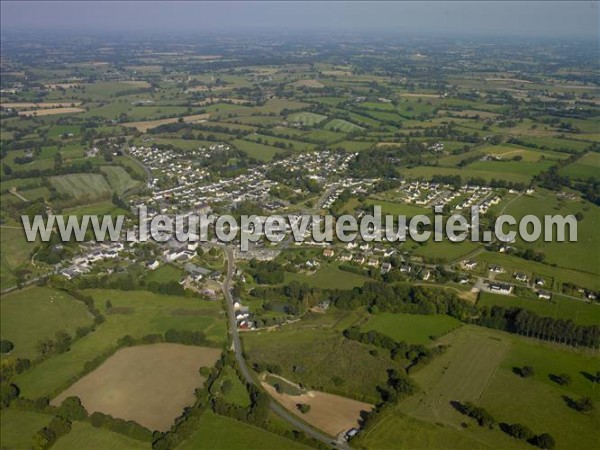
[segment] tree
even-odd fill
[[[299,403],[297,404],[296,405],[297,409],[303,414],[304,414],[308,413],[311,409],[311,406],[307,404]]]
[[[0,343],[0,353],[4,354],[7,353],[11,352],[14,347],[14,345],[11,341],[7,340],[1,340]]]
[[[534,433],[527,427],[518,423],[516,423],[508,426],[508,434],[517,439],[524,440],[529,440],[534,437]]]
[[[59,408],[59,414],[63,417],[69,420],[83,420],[89,415],[83,406],[79,397],[75,396],[70,396],[64,400]]]
[[[108,299],[107,298],[105,305],[105,307],[106,311],[110,311],[112,308],[112,304],[110,300]]]
[[[572,380],[571,376],[565,373],[560,374],[555,376],[552,376],[553,381],[554,381],[560,385],[564,386],[569,385],[571,384]]]
[[[555,441],[553,437],[548,433],[544,433],[534,437],[531,441],[532,444],[542,449],[551,450],[555,447]]]

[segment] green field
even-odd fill
[[[31,448],[32,444],[32,436],[38,431],[50,423],[53,418],[49,415],[43,414],[31,411],[24,411],[13,409],[3,409],[1,417],[0,425],[1,444],[3,449],[27,450]]]
[[[600,179],[600,154],[595,152],[591,152],[584,155],[576,161],[564,167],[560,171],[561,175],[569,176],[570,178],[578,180],[586,180],[590,178]]]
[[[368,351],[374,348],[344,338],[339,328],[328,325],[315,323],[313,327],[303,323],[288,325],[276,331],[264,331],[244,333],[243,338],[244,350],[247,354],[250,363],[261,362],[279,365],[285,378],[314,390],[320,390],[369,402],[378,402],[377,385],[386,383],[386,370],[393,367],[401,370],[397,364],[389,358],[386,352],[380,351],[372,355]],[[334,377],[341,378],[341,383],[334,383]],[[344,323],[346,327],[352,323]]]
[[[79,174],[72,174],[49,177],[50,182],[56,189],[60,193],[67,194],[78,199],[92,199],[106,197],[110,195],[111,189],[109,185],[103,176],[99,174],[77,173]]]
[[[0,273],[0,287],[4,289],[15,286],[17,282],[18,269],[27,269],[31,254],[37,244],[36,242],[28,242],[22,229],[20,224],[13,226],[3,226],[0,231],[0,242],[1,244],[0,257],[1,268]]]
[[[56,332],[62,330],[74,336],[76,328],[91,325],[93,321],[91,316],[84,304],[63,292],[40,287],[31,287],[2,296],[0,303],[1,311],[1,331],[2,339],[7,339],[13,342],[15,347],[11,354],[13,356],[34,359],[38,356],[37,345],[40,341],[49,338],[53,339]]]
[[[319,288],[342,289],[350,289],[358,286],[362,286],[369,278],[351,272],[340,270],[337,263],[323,263],[319,269],[314,273],[295,273],[285,272],[284,279],[286,284],[293,281],[297,281],[301,283],[306,283],[310,286]]]
[[[492,430],[480,427],[452,407],[450,401],[472,401],[485,407],[499,421],[523,423],[537,433],[549,432],[555,437],[558,449],[583,448],[594,448],[593,443],[597,438],[593,424],[598,420],[598,409],[590,415],[575,412],[566,405],[562,395],[575,397],[587,395],[599,401],[600,394],[585,374],[593,374],[598,368],[597,358],[593,355],[521,338],[507,333],[466,325],[442,337],[438,342],[449,345],[448,350],[416,373],[414,377],[422,391],[405,400],[379,423],[359,438],[358,442],[368,448],[393,448],[390,439],[395,436],[409,448],[420,448],[419,445],[438,445],[447,440],[449,448],[528,448],[496,428]],[[553,382],[549,375],[567,373],[574,379],[571,385],[562,387]],[[535,376],[525,379],[521,378],[513,372],[513,367],[534,366]],[[400,427],[401,433],[393,432],[394,427]]]
[[[237,140],[231,141],[231,145],[240,150],[245,152],[251,157],[255,158],[262,161],[270,161],[275,154],[284,152],[279,148],[254,142],[239,139],[235,139]]]
[[[518,297],[482,292],[479,297],[478,304],[481,306],[487,306],[498,305],[506,307],[520,307],[532,311],[541,316],[550,317],[557,319],[569,319],[578,324],[585,325],[596,325],[600,326],[600,308],[598,305],[568,298],[555,294],[551,300],[545,300],[534,298],[518,298]]]
[[[600,248],[600,236],[597,226],[600,221],[600,209],[585,201],[565,201],[561,200],[549,192],[540,190],[532,196],[523,196],[517,199],[508,206],[504,213],[514,216],[517,222],[525,215],[534,215],[541,219],[546,215],[564,215],[583,213],[583,219],[577,223],[577,242],[557,242],[555,238],[548,242],[544,242],[543,238],[531,243],[525,242],[518,238],[517,242],[519,246],[536,250],[545,254],[545,262],[562,267],[573,269],[598,275],[600,271],[600,253],[588,250]]]
[[[200,418],[197,429],[187,440],[177,447],[178,450],[195,450],[201,448],[211,449],[244,450],[256,449],[267,450],[279,450],[283,449],[298,450],[309,449],[306,446],[256,427],[207,411]]]
[[[327,123],[322,127],[328,130],[337,131],[348,133],[354,131],[359,131],[365,129],[362,127],[342,119],[333,119]]]
[[[298,123],[305,126],[314,126],[328,118],[326,116],[309,112],[299,112],[288,115],[287,120],[291,123]]]
[[[153,271],[149,272],[149,274],[146,278],[147,283],[155,282],[162,283],[166,283],[172,281],[179,282],[182,276],[182,270],[170,264],[166,264]]]
[[[101,171],[105,174],[109,184],[116,193],[120,195],[133,188],[138,186],[139,182],[131,178],[129,174],[123,167],[119,166],[101,166]]]
[[[223,396],[223,397],[227,403],[234,404],[244,407],[248,407],[250,404],[250,399],[246,387],[239,378],[235,371],[228,366],[225,366],[222,370],[219,376],[213,383],[210,388],[211,395],[216,396]]]
[[[21,389],[21,394],[28,398],[36,398],[43,395],[52,396],[68,386],[70,382],[83,368],[85,362],[115,347],[118,339],[128,334],[134,337],[140,337],[153,333],[163,333],[169,329],[202,330],[215,345],[223,343],[226,327],[224,314],[218,302],[202,301],[198,299],[155,294],[145,291],[90,290],[84,292],[94,298],[96,305],[105,316],[106,321],[93,332],[73,344],[70,351],[50,358],[32,369],[16,377],[15,381]],[[109,314],[105,309],[106,300],[111,301],[114,312]]]
[[[378,313],[370,318],[368,322],[360,328],[364,332],[374,330],[384,334],[392,338],[397,341],[403,341],[408,343],[423,344],[428,343],[442,335],[462,325],[460,321],[449,316],[443,315],[418,315],[386,313]]]
[[[53,449],[64,450],[99,450],[104,449],[151,450],[151,443],[139,441],[128,437],[105,429],[97,428],[86,422],[74,422],[71,431],[67,434],[59,439],[52,447]]]

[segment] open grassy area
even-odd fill
[[[560,172],[561,174],[576,180],[586,180],[590,178],[600,179],[600,153],[591,152],[584,155],[576,161],[562,168]]]
[[[362,286],[370,278],[350,272],[338,269],[339,264],[335,262],[331,263],[323,263],[320,268],[313,273],[295,273],[285,272],[285,282],[286,284],[292,281],[297,281],[301,283],[306,283],[310,286],[319,288],[348,289],[358,286]]]
[[[344,338],[339,330],[327,327],[306,325],[302,323],[287,325],[275,331],[259,331],[242,334],[244,349],[250,362],[260,362],[280,365],[285,378],[314,390],[319,390],[373,403],[378,400],[377,385],[385,383],[387,378],[387,369],[398,366],[385,352],[379,351],[373,355],[368,352],[374,348]]]
[[[146,279],[147,283],[155,282],[162,283],[166,283],[172,281],[179,282],[183,274],[182,270],[170,264],[166,264],[149,273]]]
[[[146,291],[122,291],[97,289],[83,292],[93,296],[97,306],[106,317],[106,321],[93,332],[73,344],[69,352],[54,356],[16,378],[16,383],[20,386],[23,397],[32,398],[55,395],[67,387],[72,379],[83,369],[85,362],[115,347],[118,339],[128,334],[134,337],[139,337],[152,333],[163,333],[170,329],[193,330],[203,330],[214,344],[221,344],[224,340],[226,327],[224,314],[219,303],[190,298],[154,294]],[[106,314],[105,305],[106,300],[111,300],[113,308],[124,313],[114,314]]]
[[[292,123],[292,124],[296,123],[307,126],[314,126],[323,121],[328,117],[326,116],[309,112],[299,112],[291,114],[287,117],[288,122]]]
[[[63,292],[41,287],[30,287],[1,296],[0,304],[1,310],[1,331],[2,339],[7,339],[13,342],[15,347],[10,355],[32,359],[38,357],[37,344],[41,341],[48,338],[54,339],[56,332],[62,330],[73,336],[77,327],[92,325],[92,318],[84,304]]]
[[[416,373],[413,377],[422,390],[404,401],[358,438],[357,444],[369,448],[468,448],[528,448],[528,445],[511,438],[496,427],[492,430],[478,426],[451,406],[451,401],[471,401],[485,407],[499,422],[522,423],[537,433],[548,432],[555,437],[558,449],[583,448],[594,448],[597,441],[594,424],[598,419],[598,411],[588,415],[575,412],[567,406],[563,396],[575,398],[585,395],[592,397],[597,404],[600,394],[588,377],[598,369],[598,359],[591,353],[575,351],[489,329],[466,325],[442,337],[438,342],[449,345],[448,350]],[[535,376],[525,379],[516,375],[512,369],[526,365],[534,367]],[[558,386],[549,375],[568,373],[573,381],[569,386]]]
[[[282,449],[299,450],[305,450],[309,448],[301,444],[253,426],[207,411],[200,418],[197,429],[188,439],[179,446],[177,450],[195,450],[199,448],[237,450],[261,449],[266,450],[278,450]]]
[[[3,449],[27,450],[31,448],[33,435],[38,431],[50,423],[52,416],[31,411],[24,411],[13,409],[3,409],[1,415],[0,425],[1,443]]]
[[[364,332],[374,330],[389,336],[395,340],[404,342],[425,344],[442,335],[462,325],[460,321],[449,316],[443,315],[418,315],[386,313],[379,313],[371,317],[360,329]]]
[[[94,427],[90,424],[86,422],[74,422],[71,431],[67,434],[59,439],[52,447],[53,449],[64,450],[85,450],[116,449],[139,450],[150,450],[152,445],[148,442],[142,442],[108,430]]]
[[[38,242],[28,242],[25,236],[24,232],[19,224],[14,226],[3,226],[0,230],[0,268],[0,288],[4,289],[15,286],[17,282],[17,271],[20,269],[26,269],[30,260],[30,255]]]
[[[138,186],[141,182],[132,179],[128,172],[121,166],[104,166],[100,169],[106,176],[111,187],[117,194],[121,195],[128,190]]]

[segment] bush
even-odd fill
[[[536,436],[531,440],[531,444],[532,444],[542,449],[551,450],[555,447],[555,441],[553,437],[548,433],[543,433],[543,434]]]
[[[0,343],[0,353],[4,354],[7,353],[11,352],[14,347],[14,345],[11,341],[7,340],[1,340]]]
[[[296,406],[299,411],[303,414],[304,414],[308,413],[311,409],[311,406],[307,404],[299,403]]]
[[[83,406],[78,396],[72,396],[68,397],[64,400],[59,408],[59,414],[63,417],[70,420],[83,420],[89,415]]]
[[[509,425],[507,429],[507,433],[511,436],[517,439],[529,441],[534,437],[534,433],[527,427],[521,424],[515,423],[516,424]]]

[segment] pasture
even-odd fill
[[[375,314],[369,318],[368,322],[361,326],[361,331],[365,332],[374,330],[384,334],[396,340],[414,344],[426,344],[451,331],[461,326],[461,322],[452,317],[444,315],[425,315],[397,314],[384,312]]]
[[[277,435],[262,429],[227,417],[217,415],[209,411],[205,411],[197,422],[197,429],[188,439],[178,446],[178,450],[195,450],[201,448],[211,449],[244,450],[254,449],[269,450],[279,450],[283,449],[296,450],[306,450],[310,448],[299,443]]]
[[[158,126],[173,123],[177,123],[181,119],[186,123],[192,123],[204,121],[210,117],[210,114],[197,114],[187,116],[145,121],[133,122],[127,122],[122,124],[122,126],[134,128],[143,133],[145,133],[149,130]]]
[[[338,263],[324,263],[314,273],[304,272],[293,273],[285,272],[284,279],[286,284],[293,281],[297,281],[301,283],[306,283],[310,286],[319,288],[340,289],[350,289],[358,286],[362,286],[370,278],[351,272],[340,270]]]
[[[337,131],[347,133],[354,131],[359,131],[364,129],[364,128],[355,124],[342,119],[333,119],[327,123],[322,127],[327,130]]]
[[[19,116],[31,116],[35,117],[44,116],[64,114],[69,114],[85,112],[85,109],[74,107],[58,107],[56,108],[40,109],[19,111]]]
[[[33,286],[3,295],[0,302],[1,336],[13,342],[15,346],[10,356],[33,359],[39,356],[37,350],[37,344],[44,339],[54,339],[56,332],[62,330],[73,336],[78,327],[88,326],[92,324],[92,318],[84,304],[63,292],[42,287]]]
[[[31,411],[25,411],[7,408],[3,408],[1,413],[0,432],[3,449],[30,449],[33,435],[38,431],[49,424],[52,419],[52,416]]]
[[[152,445],[148,442],[142,442],[108,430],[94,427],[90,424],[86,422],[73,422],[71,431],[59,439],[52,447],[55,450],[91,450],[116,449],[139,450],[150,450]]]
[[[186,406],[192,405],[195,399],[194,390],[202,385],[203,379],[199,372],[200,367],[212,367],[221,354],[220,349],[168,343],[155,344],[124,348],[118,351],[92,372],[79,380],[51,401],[51,405],[59,406],[66,397],[78,396],[89,413],[97,411],[126,420],[133,420],[151,430],[167,431]]]
[[[577,180],[586,180],[590,178],[600,179],[600,153],[590,152],[580,157],[578,160],[564,167],[560,171],[561,174]]]

